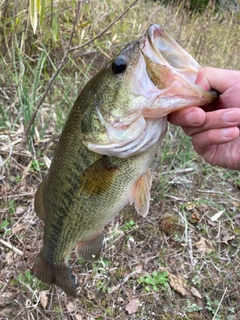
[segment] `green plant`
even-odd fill
[[[202,307],[200,307],[195,303],[191,303],[191,302],[188,298],[187,302],[187,306],[183,309],[187,312],[193,312],[202,310]]]
[[[211,312],[214,316],[214,320],[220,320],[221,318],[222,317],[218,314],[216,314],[217,309],[218,311],[219,301],[217,300],[211,300],[209,296],[207,294],[206,297],[206,309]]]
[[[8,224],[9,226],[9,221],[5,220],[3,220],[0,225],[0,229],[4,229],[7,228]]]
[[[40,167],[42,169],[45,165],[45,163],[43,162],[38,161],[37,159],[33,159],[30,167],[30,170],[35,171],[40,171]]]
[[[25,274],[19,274],[17,278],[19,282],[26,286],[27,287],[32,289],[30,290],[42,289],[42,290],[46,288],[44,284],[39,280],[33,276],[31,275],[31,271],[26,269]]]
[[[16,211],[16,202],[12,199],[11,198],[8,202],[8,208],[9,214],[14,214]]]
[[[99,291],[100,289],[103,293],[107,293],[108,291],[108,287],[105,281],[104,280],[102,281],[103,280],[98,280],[96,284],[96,287]]]
[[[201,278],[197,275],[193,277],[192,280],[193,284],[199,288],[201,284]]]
[[[145,276],[140,276],[138,280],[137,279],[138,283],[142,285],[146,291],[150,291],[151,289],[151,287],[154,291],[158,291],[159,289],[166,290],[166,289],[168,286],[169,280],[167,271],[161,272],[154,271],[151,275],[147,273]]]
[[[92,270],[93,274],[101,273],[102,274],[106,273],[109,266],[111,262],[111,261],[106,260],[101,257],[100,259],[92,264]]]
[[[127,231],[131,230],[136,229],[136,225],[134,221],[135,220],[131,220],[127,222],[126,222],[124,226],[123,227],[124,230]]]

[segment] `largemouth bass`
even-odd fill
[[[103,229],[127,203],[134,204],[138,213],[144,216],[148,213],[150,200],[151,176],[149,168],[157,149],[167,130],[167,115],[172,112],[192,105],[199,106],[212,102],[217,96],[194,84],[200,65],[169,36],[160,26],[155,24],[150,26],[145,34],[138,40],[130,43],[111,61],[88,82],[79,95],[71,111],[61,136],[49,171],[40,185],[35,196],[35,209],[37,214],[44,222],[44,239],[43,248],[37,256],[31,273],[45,283],[57,285],[70,295],[76,297],[76,290],[72,274],[67,262],[68,255],[75,246],[78,256],[89,261],[97,260],[101,254],[103,243]]]

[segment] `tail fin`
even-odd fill
[[[61,288],[65,293],[74,297],[76,297],[76,290],[71,270],[66,264],[59,265],[53,265],[46,261],[43,257],[42,252],[40,252],[37,256],[34,264],[31,270],[31,274],[38,278],[40,280],[45,283],[51,284],[55,284]]]

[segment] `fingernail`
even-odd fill
[[[229,123],[236,123],[236,111],[234,110],[230,110],[232,111],[228,111],[224,113],[223,114],[222,116],[223,120]]]
[[[225,128],[221,130],[222,132],[222,136],[226,138],[231,138],[232,137],[234,132],[234,128]]]
[[[194,111],[189,112],[186,116],[186,119],[189,125],[198,126],[202,124],[199,121],[198,117],[196,117],[196,112]]]

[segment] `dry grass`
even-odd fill
[[[171,127],[157,155],[152,168],[154,179],[150,214],[144,219],[137,215],[132,207],[126,207],[106,229],[104,252],[101,260],[96,263],[79,262],[73,254],[69,259],[77,282],[78,299],[68,298],[59,288],[46,286],[30,276],[29,271],[41,246],[43,233],[43,224],[36,216],[33,209],[33,200],[36,189],[47,169],[47,157],[51,158],[61,127],[80,88],[108,59],[130,40],[135,39],[142,34],[150,23],[159,23],[188,51],[194,55],[201,64],[227,68],[239,68],[240,25],[237,17],[229,13],[212,17],[209,12],[203,15],[190,16],[179,8],[162,7],[158,3],[139,1],[134,8],[102,37],[85,48],[72,54],[65,67],[55,81],[50,93],[41,108],[32,134],[31,149],[21,147],[25,126],[34,108],[33,93],[38,100],[44,87],[57,66],[63,54],[64,44],[71,30],[71,21],[66,13],[59,35],[60,40],[54,44],[54,50],[48,55],[40,76],[33,85],[36,73],[36,61],[41,61],[41,52],[35,49],[33,56],[24,48],[13,56],[10,38],[2,55],[0,104],[2,116],[0,120],[1,149],[0,168],[0,251],[0,319],[69,319],[77,320],[108,319],[218,319],[235,320],[240,318],[239,296],[240,288],[240,203],[239,196],[240,178],[239,173],[212,167],[204,163],[193,151],[189,139],[183,135],[181,129]],[[129,1],[95,1],[82,3],[81,23],[90,23],[78,28],[73,41],[74,45],[85,42],[115,19],[128,6]],[[148,292],[146,282],[140,281],[149,275],[152,279],[154,270],[160,276],[167,270],[169,278],[161,284],[157,283],[157,292],[150,284]],[[38,48],[47,35],[38,33]],[[130,301],[137,309],[129,309]],[[28,31],[30,40],[33,35]],[[64,5],[69,6],[67,0]]]

